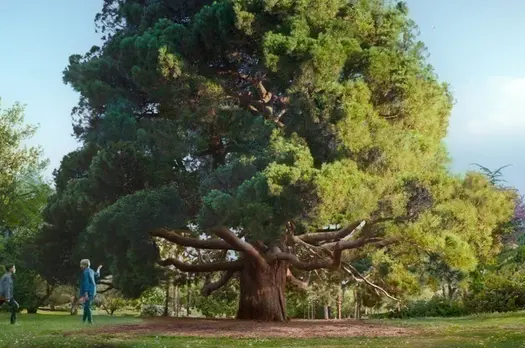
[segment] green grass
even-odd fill
[[[96,334],[76,331],[86,328],[80,322],[80,317],[61,314],[20,315],[18,325],[13,326],[8,323],[7,313],[0,313],[0,347],[169,347],[314,347],[318,348],[333,347],[368,347],[372,348],[393,347],[397,348],[454,347],[462,348],[471,347],[505,347],[512,348],[525,347],[525,313],[488,315],[448,319],[386,320],[374,320],[369,323],[415,328],[419,333],[409,337],[383,338],[283,339],[247,339],[199,338],[159,336],[150,335],[137,337],[118,334]],[[141,319],[133,317],[111,317],[102,315],[95,317],[94,329],[107,325],[121,325],[139,323]]]

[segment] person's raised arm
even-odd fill
[[[99,265],[95,273],[95,281],[98,281],[100,277],[100,271],[103,266],[101,265]]]

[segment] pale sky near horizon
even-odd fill
[[[525,148],[525,38],[525,23],[522,19],[525,8],[525,0],[506,0],[498,2],[490,0],[408,0],[411,16],[419,24],[422,39],[431,53],[430,60],[441,80],[450,83],[457,101],[450,121],[449,134],[446,140],[455,172],[463,172],[470,168],[472,163],[479,163],[492,169],[511,164],[504,172],[506,180],[525,194],[525,178],[519,174],[525,171],[525,159],[519,148]],[[98,44],[100,35],[95,33],[93,19],[101,7],[102,0],[52,0],[48,1],[0,0],[0,96],[3,108],[10,107],[16,100],[26,105],[26,122],[41,125],[32,143],[41,145],[50,161],[49,174],[59,165],[63,156],[78,146],[72,135],[70,112],[79,97],[71,88],[62,83],[62,71],[66,67],[69,55],[86,51],[93,45]]]

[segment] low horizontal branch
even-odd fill
[[[396,217],[385,217],[353,222],[340,229],[331,231],[321,230],[313,233],[309,233],[297,236],[300,239],[305,242],[313,245],[317,245],[320,243],[335,242],[345,238],[364,228],[365,224],[369,227],[382,223],[388,222],[403,223],[410,221],[410,216],[400,216]]]
[[[244,266],[244,260],[229,261],[225,261],[209,263],[201,264],[189,264],[178,260],[174,258],[169,258],[167,259],[158,261],[158,264],[162,266],[169,266],[171,265],[183,272],[198,273],[213,272],[231,270],[240,271]]]
[[[287,280],[294,286],[302,290],[306,290],[308,287],[308,282],[305,282],[295,277],[289,269],[287,271]]]
[[[211,229],[212,234],[213,233],[223,240],[228,243],[231,247],[243,252],[249,257],[255,261],[259,267],[264,268],[268,266],[267,262],[261,254],[255,247],[239,238],[235,233],[228,228],[223,226],[219,226]]]
[[[100,280],[99,279],[98,284],[108,286],[113,286],[113,285],[112,281],[108,280]]]
[[[203,240],[195,238],[190,237],[186,237],[180,234],[189,231],[185,230],[171,230],[160,228],[162,229],[156,229],[150,232],[151,236],[162,238],[168,241],[184,247],[191,247],[200,249],[221,250],[241,250],[225,241],[220,239],[209,239]]]
[[[391,299],[397,302],[400,300],[391,295],[383,288],[371,282],[365,277],[360,274],[352,265],[348,264],[345,266],[343,266],[343,270],[344,270],[358,281],[362,281],[377,291],[381,292],[386,296]]]
[[[276,252],[270,255],[269,259],[272,261],[288,261],[293,266],[298,269],[309,271],[320,269],[339,269],[341,265],[342,252],[346,250],[355,249],[370,245],[380,248],[387,246],[396,242],[398,240],[393,238],[389,239],[369,238],[359,238],[361,239],[346,241],[342,241],[336,242],[332,250],[333,252],[331,257],[315,259],[310,261],[304,261],[300,259],[295,255],[287,252]],[[328,251],[330,250],[326,249],[324,250]]]
[[[212,282],[204,285],[201,291],[201,294],[206,297],[210,295],[213,292],[217,290],[226,285],[235,274],[238,270],[227,270],[216,282]]]
[[[328,269],[332,268],[333,261],[327,258],[323,259],[319,259],[310,261],[303,261],[293,254],[286,252],[277,252],[272,254],[270,258],[273,261],[286,261],[296,268],[302,270],[306,271],[310,271],[324,268]]]
[[[305,234],[297,236],[298,238],[307,243],[314,245],[321,242],[325,242],[336,241],[342,239],[355,232],[358,231],[364,227],[367,221],[357,221],[347,225],[343,228],[335,231],[325,232],[318,232]]]
[[[109,286],[105,289],[100,290],[96,291],[100,294],[103,294],[108,292],[114,289],[115,288],[111,285],[112,286]]]

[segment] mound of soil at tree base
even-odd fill
[[[169,318],[155,318],[153,319],[145,319],[141,324],[115,325],[93,328],[98,334],[116,334],[133,335],[156,334],[166,336],[221,337],[240,338],[297,338],[320,337],[355,337],[359,336],[374,337],[385,337],[402,336],[414,334],[416,330],[369,323],[365,321],[349,320],[296,320],[285,323],[247,321],[224,319],[191,319]]]

